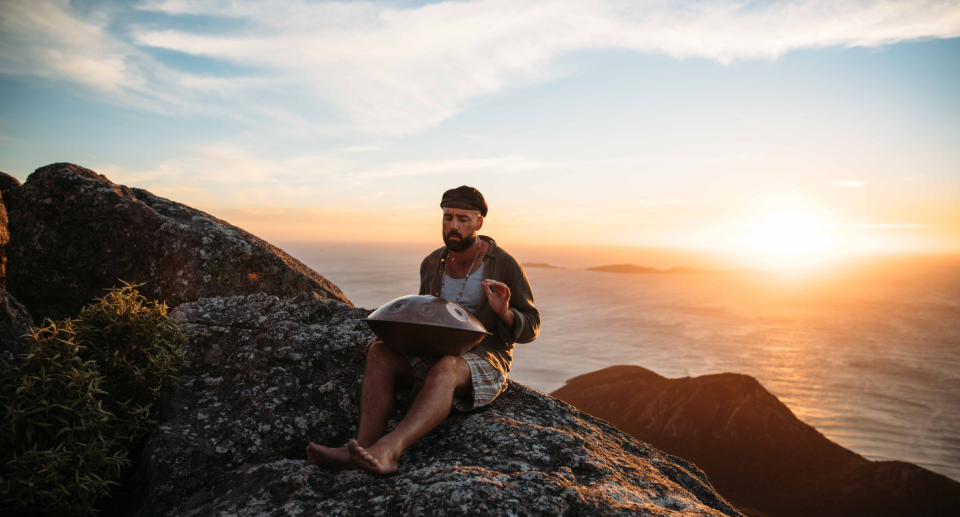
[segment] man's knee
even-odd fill
[[[440,357],[431,368],[427,377],[440,377],[450,380],[454,380],[458,382],[462,381],[464,377],[469,377],[470,373],[469,366],[465,359],[459,356],[451,355]]]
[[[408,362],[406,357],[381,343],[378,342],[371,345],[367,352],[367,358],[366,359],[368,366],[374,366],[387,368],[393,370],[402,369]]]
[[[367,360],[376,360],[393,359],[395,355],[400,355],[379,341],[372,344],[367,351]]]

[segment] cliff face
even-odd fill
[[[6,275],[7,247],[10,237],[8,213],[8,208],[12,211],[21,183],[15,178],[0,171],[0,360],[12,363],[18,355],[29,352],[32,345],[32,340],[23,337],[31,333],[32,319],[26,308],[13,297],[6,289]],[[5,369],[0,363],[0,373],[4,373]]]
[[[8,226],[8,212],[7,203],[12,201],[15,197],[20,185],[18,180],[0,171],[0,289],[6,289],[6,270],[7,252],[6,250],[10,235]]]
[[[12,364],[19,355],[29,353],[34,343],[32,339],[23,337],[31,335],[32,319],[26,309],[8,292],[0,290],[0,359]],[[0,373],[6,370],[0,365]]]
[[[733,515],[740,514],[717,494],[694,465],[661,452],[564,403],[515,383],[489,407],[465,414],[454,411],[443,424],[406,452],[395,475],[380,478],[359,472],[327,472],[305,463],[304,448],[309,441],[340,446],[355,435],[364,358],[361,349],[372,335],[361,320],[369,313],[310,293],[286,300],[260,294],[243,297],[207,298],[178,306],[171,315],[182,322],[194,364],[182,373],[146,446],[139,473],[142,502],[138,516],[279,515]]]
[[[106,177],[77,165],[61,163],[43,167],[32,173],[16,194],[15,206],[10,210],[10,241],[8,247],[7,287],[38,321],[46,317],[57,319],[77,314],[82,306],[103,295],[105,289],[119,284],[118,280],[147,284],[139,289],[147,297],[173,306],[203,297],[264,293],[288,297],[310,292],[351,304],[333,283],[267,242],[210,215],[143,190],[111,183]]]
[[[749,514],[776,516],[845,516],[960,515],[960,483],[912,464],[900,462],[872,462],[828,440],[814,428],[798,420],[789,409],[752,377],[730,373],[690,378],[668,379],[638,366],[616,366],[574,378],[552,395],[596,416],[608,420],[623,431],[658,448],[693,462],[705,471],[718,490]]]

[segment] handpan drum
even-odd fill
[[[385,345],[396,351],[409,356],[432,357],[440,357],[446,355],[459,355],[472,349],[489,334],[477,318],[461,305],[450,300],[432,296],[421,296],[411,295],[394,299],[373,312],[364,320]]]

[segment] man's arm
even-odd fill
[[[509,267],[505,268],[504,282],[490,280],[484,281],[484,289],[491,307],[499,316],[498,324],[500,336],[507,343],[527,343],[535,340],[538,335],[540,326],[540,312],[535,308],[531,287],[523,269],[515,260],[511,260]]]
[[[491,279],[482,280],[482,285],[490,306],[499,317],[508,329],[513,330],[516,317],[510,309],[510,305],[511,289],[504,283]]]

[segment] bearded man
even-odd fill
[[[420,295],[433,295],[453,300],[471,311],[490,333],[471,351],[458,356],[449,355],[438,358],[408,357],[387,347],[375,337],[365,346],[366,366],[361,391],[359,434],[346,447],[332,448],[310,443],[307,449],[308,461],[326,469],[361,469],[378,475],[396,471],[399,458],[406,449],[441,423],[453,408],[468,411],[489,404],[505,389],[515,343],[527,343],[537,338],[541,317],[535,306],[529,282],[521,265],[490,237],[477,235],[489,210],[483,196],[474,188],[462,186],[444,192],[440,205],[443,210],[442,231],[444,246],[430,253],[420,266]],[[399,397],[410,404],[409,410],[391,432],[384,434]]]

